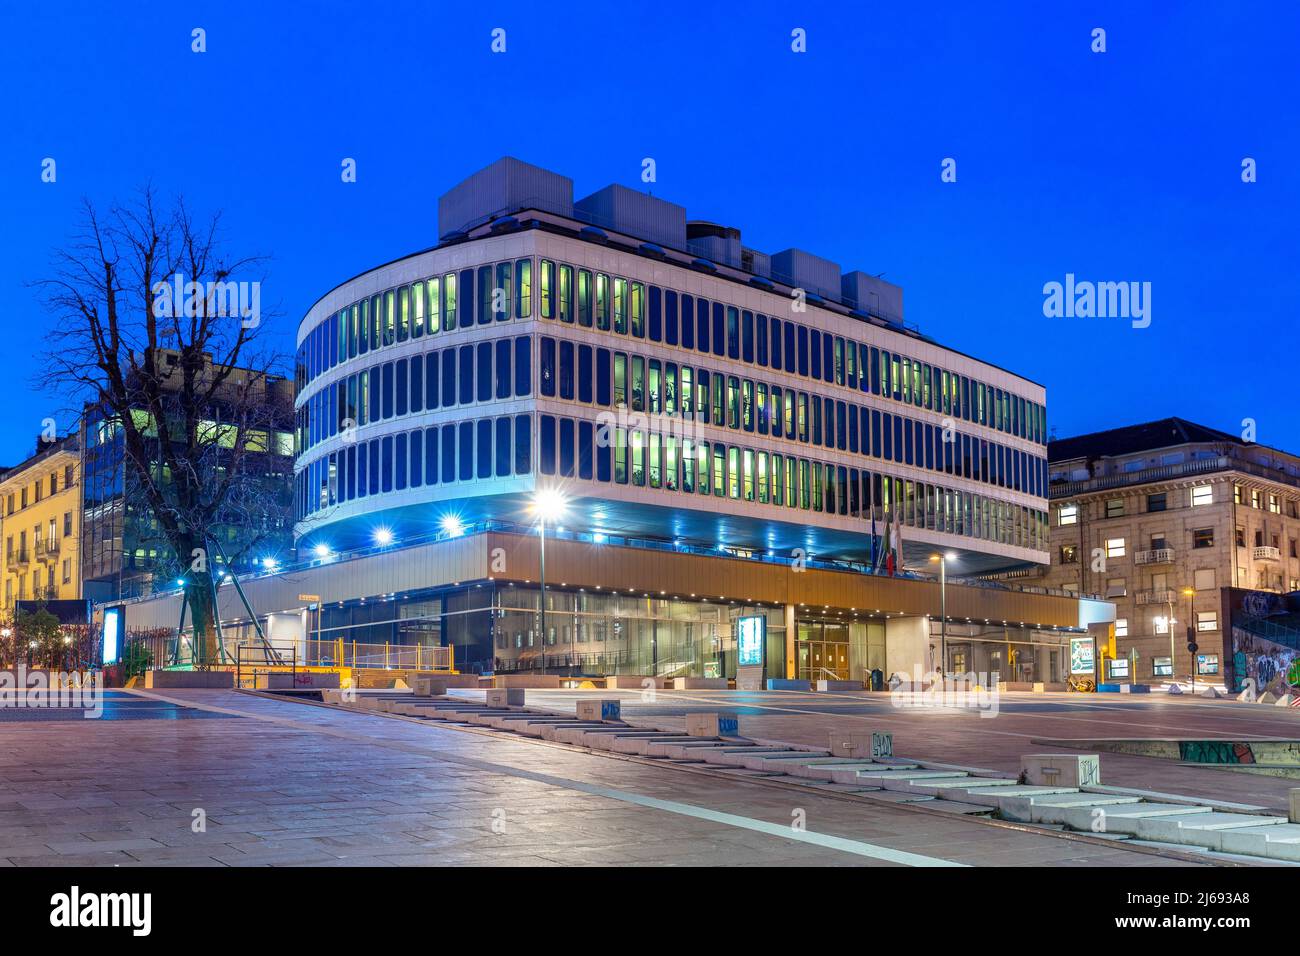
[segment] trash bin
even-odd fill
[[[884,679],[883,672],[877,668],[871,671],[870,676],[871,691],[880,691],[883,689]]]

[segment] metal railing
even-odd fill
[[[1134,563],[1139,565],[1172,563],[1175,558],[1175,550],[1170,548],[1160,548],[1134,552]]]
[[[309,639],[305,644],[303,663],[307,666],[340,667],[433,671],[451,671],[454,666],[454,649],[450,646],[383,644],[369,644],[339,639]]]
[[[1177,599],[1173,589],[1152,589],[1150,590],[1143,590],[1136,592],[1135,596],[1137,605],[1168,604]]]

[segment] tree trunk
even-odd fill
[[[192,575],[193,579],[187,582],[186,588],[193,627],[193,651],[195,668],[206,669],[221,663],[212,585],[206,575]]]

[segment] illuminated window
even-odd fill
[[[1058,522],[1060,526],[1077,525],[1078,517],[1078,509],[1076,505],[1062,505],[1058,510]]]
[[[1125,538],[1118,538],[1106,539],[1105,546],[1107,558],[1115,558],[1122,557],[1126,554]]]
[[[1213,488],[1211,485],[1195,486],[1191,491],[1191,505],[1194,507],[1209,505],[1213,503]]]

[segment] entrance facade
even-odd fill
[[[797,679],[814,681],[823,679],[834,680],[850,680],[850,642],[849,625],[845,623],[801,620],[797,622],[796,645]]]

